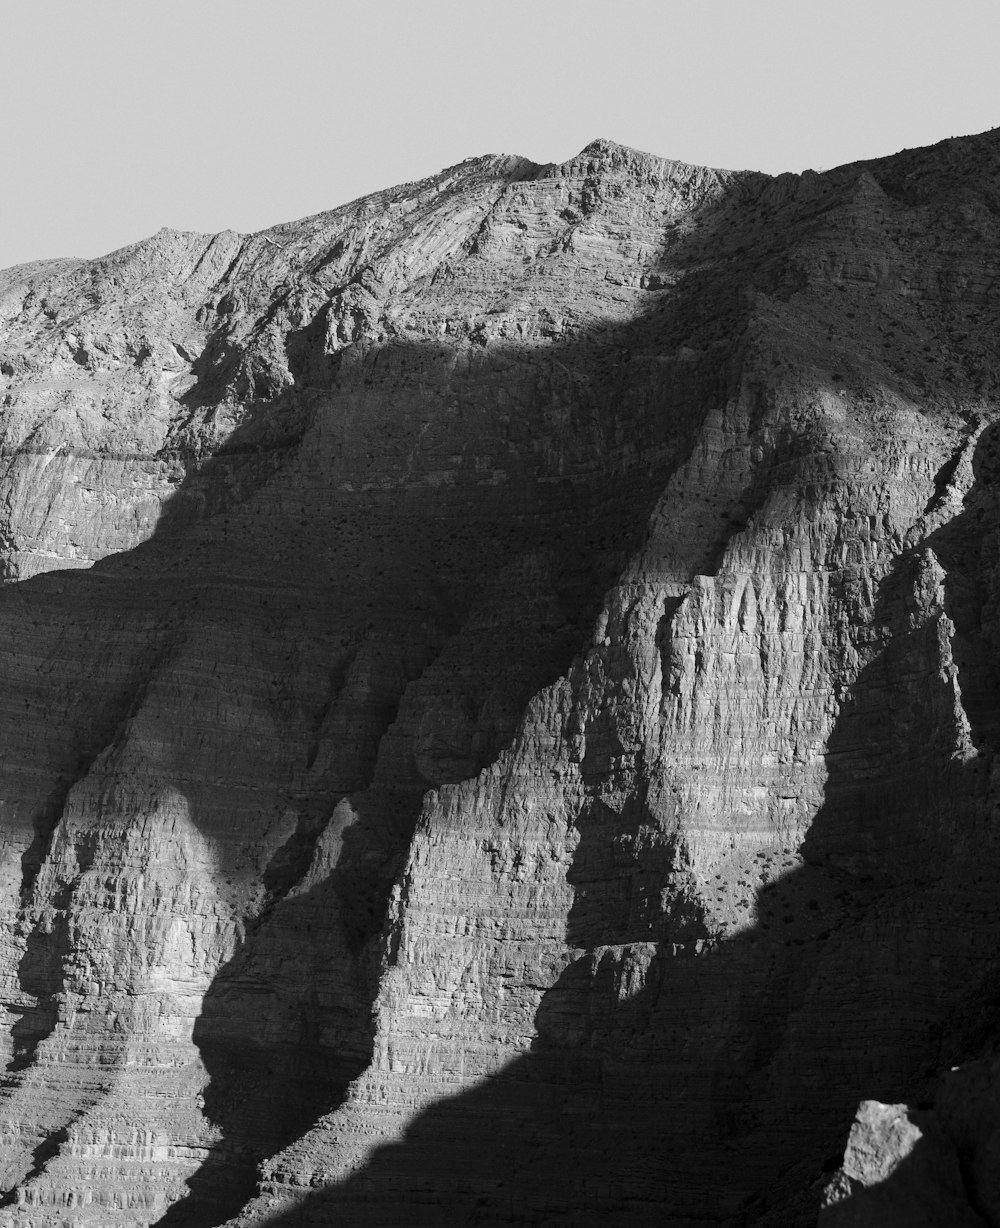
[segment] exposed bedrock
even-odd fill
[[[598,142],[560,167],[490,157],[258,236],[162,234],[96,262],[60,262],[0,273],[0,539],[8,583],[0,590],[3,1076],[1,1222],[16,1226],[346,1224],[806,1224],[850,1205],[865,1179],[826,1195],[859,1101],[900,1106],[964,1042],[961,1022],[988,991],[997,936],[997,371],[999,142],[990,134],[816,176],[711,172]]]

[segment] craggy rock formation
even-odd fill
[[[562,166],[489,156],[326,214],[250,236],[164,233],[100,260],[47,262],[0,273],[1,818],[2,824],[0,1223],[18,1228],[257,1225],[802,1225],[862,1213],[870,1174],[932,1137],[945,1197],[965,1190],[967,1222],[997,1223],[991,1092],[960,1112],[940,1095],[897,1130],[869,1104],[925,1097],[937,1069],[987,1057],[996,1022],[998,736],[1000,132],[820,174],[769,176],[694,168],[599,141]]]

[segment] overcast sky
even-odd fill
[[[476,154],[508,151],[546,162],[567,159],[598,135],[666,156],[709,165],[771,171],[822,169],[1000,125],[1000,7],[995,0],[827,0],[350,0],[0,0],[0,266],[51,256],[100,254],[169,226],[184,229],[250,231],[332,207],[367,192],[427,175]]]

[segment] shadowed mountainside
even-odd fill
[[[809,1224],[860,1098],[901,1099],[952,1044],[964,1003],[979,1001],[995,947],[996,513],[994,486],[1000,143],[989,134],[814,176],[715,173],[598,142],[561,167],[491,157],[256,237],[161,235],[106,259],[0,274],[4,587],[2,979],[8,1066],[0,1111],[8,1224],[400,1223],[563,1224]]]

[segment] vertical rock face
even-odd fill
[[[861,1099],[869,1153],[940,1135],[947,1191],[974,1164],[988,1190],[988,1110],[926,1129],[882,1121],[936,1066],[980,1051],[993,1030],[991,960],[996,943],[997,533],[1000,140],[989,134],[827,173],[773,178],[693,168],[598,141],[563,166],[493,156],[258,236],[161,234],[97,262],[54,262],[0,273],[2,753],[2,1222],[14,1226],[348,1224],[809,1224]],[[824,1215],[863,1213],[855,1195],[872,1184],[849,1155]]]

